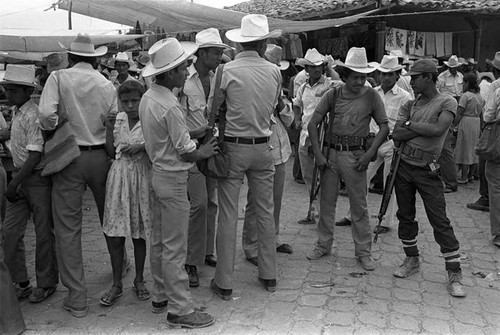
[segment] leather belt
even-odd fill
[[[231,137],[225,136],[223,141],[229,142],[243,144],[259,144],[266,143],[269,141],[269,137],[252,138],[238,137]]]
[[[410,147],[409,145],[405,145],[402,150],[402,153],[412,158],[418,159],[423,161],[429,164],[438,160],[439,156],[416,148]]]
[[[81,152],[82,151],[93,151],[98,150],[105,149],[105,145],[103,144],[99,145],[85,146],[80,145],[78,146]]]
[[[363,146],[358,145],[354,146],[343,145],[335,144],[331,144],[331,148],[338,151],[352,151],[361,150],[365,150],[365,147]]]

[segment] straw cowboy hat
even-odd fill
[[[109,60],[107,67],[115,68],[115,63],[117,62],[126,63],[131,67],[136,64],[131,60],[126,52],[118,52],[116,56]]]
[[[307,50],[305,55],[304,58],[298,58],[296,62],[296,64],[302,67],[305,67],[306,65],[311,66],[317,66],[321,65],[325,63],[325,56],[321,54],[314,48]]]
[[[444,61],[443,63],[450,68],[454,68],[463,65],[458,59],[456,55],[452,55],[449,59],[448,61]]]
[[[68,65],[67,54],[63,53],[52,53],[45,57],[45,59],[47,63],[47,72],[50,73],[56,70],[67,68]]]
[[[282,32],[280,29],[274,30],[269,32],[268,20],[265,15],[257,14],[248,14],[243,17],[241,21],[241,28],[233,29],[226,32],[226,37],[231,41],[239,43],[243,43],[257,41],[266,39],[271,38],[276,38],[281,36]]]
[[[500,70],[500,51],[497,51],[493,60],[486,59],[486,63],[492,66],[498,70]]]
[[[106,54],[108,50],[106,46],[102,46],[96,49],[95,48],[88,34],[78,34],[75,40],[71,43],[69,48],[65,46],[59,42],[59,45],[69,53],[80,56],[89,57],[97,57]]]
[[[490,82],[496,81],[495,80],[495,78],[492,72],[480,72],[478,76],[478,80],[479,82],[485,78],[489,78]]]
[[[394,56],[398,58],[405,58],[405,56],[402,51],[403,50],[395,49],[394,50],[390,50],[389,53],[390,56]]]
[[[466,61],[468,65],[476,65],[478,64],[477,61],[476,62],[474,58],[468,58]]]
[[[195,41],[198,45],[198,49],[207,48],[215,48],[230,49],[231,47],[223,43],[220,36],[219,31],[215,28],[208,28],[197,33],[195,37]]]
[[[404,66],[398,64],[398,57],[389,55],[384,55],[382,59],[380,64],[376,63],[377,62],[369,63],[369,64],[373,66],[378,70],[381,72],[386,73],[395,72],[404,68]]]
[[[166,38],[155,43],[149,50],[150,61],[144,68],[142,73],[143,77],[147,77],[163,73],[175,68],[181,64],[197,51],[198,45],[192,42],[180,42],[174,38]]]
[[[137,56],[136,60],[140,65],[144,66],[149,62],[150,58],[147,54],[141,53]]]
[[[287,70],[290,65],[289,61],[284,60],[281,60],[282,54],[282,49],[281,47],[274,44],[268,44],[266,49],[265,56],[269,62],[277,65],[281,71]]]
[[[0,85],[19,85],[33,87],[39,87],[35,79],[35,69],[34,65],[20,65],[8,64],[2,81],[0,81]]]
[[[360,47],[353,47],[348,50],[345,62],[338,61],[336,65],[341,66],[351,69],[353,71],[366,74],[375,71],[377,68],[368,64],[366,53],[366,49],[364,47],[358,48]]]

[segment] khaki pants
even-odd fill
[[[187,191],[188,171],[170,172],[159,172],[152,170],[152,183],[155,195],[153,205],[154,217],[152,231],[150,257],[151,271],[154,282],[153,301],[158,302],[168,301],[169,313],[177,315],[187,315],[194,311],[192,299],[189,289],[188,275],[184,268],[186,260],[190,204],[187,197]]]

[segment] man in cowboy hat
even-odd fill
[[[273,149],[272,151],[275,170],[275,174],[273,180],[273,192],[276,251],[291,254],[293,251],[292,245],[285,243],[281,243],[279,231],[280,231],[280,217],[286,172],[285,165],[291,154],[291,145],[285,127],[289,127],[294,119],[293,113],[290,102],[285,97],[281,97],[280,100],[271,117],[271,129],[272,133],[270,137],[269,142]],[[258,266],[258,241],[256,228],[255,207],[253,203],[253,194],[248,191],[247,200],[247,204],[245,208],[245,214],[242,237],[242,245],[246,258],[253,264]],[[286,70],[290,62],[281,60],[282,54],[282,48],[274,44],[268,44],[264,57],[269,61],[279,67],[280,71]]]
[[[368,65],[365,48],[359,48],[353,47],[348,51],[345,63],[339,62],[337,66],[339,74],[345,84],[329,91],[322,97],[314,112],[308,126],[311,145],[314,153],[316,165],[323,169],[321,181],[320,196],[320,216],[318,226],[318,238],[313,249],[307,256],[311,261],[330,254],[333,245],[336,202],[339,190],[339,179],[342,178],[345,182],[349,198],[352,218],[352,234],[355,246],[355,255],[363,268],[368,271],[375,270],[375,263],[371,256],[371,235],[367,205],[367,175],[366,171],[371,160],[377,153],[378,148],[386,140],[389,133],[388,121],[383,102],[379,94],[373,88],[365,86],[367,74],[377,69]],[[328,161],[325,156],[320,142],[317,128],[328,112],[330,129],[328,135],[331,145]],[[380,128],[369,149],[366,144],[366,139],[369,135],[370,129],[369,125],[372,118]],[[335,113],[330,112],[333,107]]]
[[[307,50],[304,57],[297,60],[298,65],[303,66],[308,75],[307,81],[298,88],[297,94],[293,100],[293,107],[296,118],[301,125],[301,129],[298,152],[303,179],[308,190],[311,188],[314,165],[314,156],[312,152],[310,140],[307,126],[312,115],[323,94],[333,86],[334,82],[324,74],[325,70],[331,67],[326,65],[326,61],[325,56],[321,54],[314,48]],[[311,215],[298,221],[299,224],[315,224],[314,211]]]
[[[399,65],[406,65],[412,63],[414,63],[409,59],[408,55],[403,54],[403,53],[400,49],[389,50],[389,56],[392,56],[397,57]],[[409,77],[401,75],[400,74],[398,82],[397,80],[397,85],[406,91],[410,94],[412,98],[414,97],[412,87],[411,89],[410,81]],[[403,68],[401,72],[401,74],[405,74],[407,69]]]
[[[143,70],[144,77],[155,76],[155,81],[143,97],[139,107],[139,111],[145,140],[146,151],[152,162],[152,182],[154,194],[154,217],[152,230],[150,259],[151,263],[151,271],[156,289],[153,293],[153,313],[160,313],[168,309],[167,324],[189,328],[201,328],[213,324],[214,318],[208,314],[195,311],[189,288],[189,279],[184,267],[186,261],[190,205],[187,192],[188,174],[196,160],[207,158],[215,154],[217,149],[215,139],[197,148],[196,144],[191,138],[182,107],[172,91],[183,86],[187,76],[187,59],[199,49],[195,43],[187,42],[180,43],[174,38],[168,38],[157,42],[149,49],[150,61]]]
[[[90,37],[85,34],[79,34],[67,50],[71,68],[54,71],[50,75],[41,96],[39,120],[42,130],[52,131],[65,122],[69,122],[81,154],[68,165],[58,172],[52,175],[53,188],[52,193],[53,215],[56,240],[56,248],[61,281],[70,290],[62,305],[75,317],[84,317],[87,313],[87,288],[83,268],[81,237],[82,229],[82,198],[87,185],[91,189],[95,199],[101,223],[103,217],[106,181],[109,161],[105,148],[105,121],[107,116],[117,114],[117,100],[115,87],[106,78],[96,71],[97,59],[108,51],[104,46],[95,49]]]
[[[108,64],[109,68],[114,68],[118,74],[115,78],[111,78],[111,83],[112,82],[115,88],[117,88],[126,81],[139,81],[130,75],[128,71],[130,70],[132,66],[135,66],[134,62],[130,59],[128,54],[125,52],[118,52],[116,56],[112,58]]]
[[[4,79],[0,83],[4,88],[9,102],[13,107],[10,147],[15,168],[12,179],[9,183],[5,195],[8,201],[5,221],[3,227],[4,234],[5,262],[10,271],[18,299],[29,297],[30,301],[36,303],[44,300],[55,292],[59,279],[55,248],[54,225],[52,218],[51,194],[52,184],[50,177],[41,176],[42,162],[41,164],[44,141],[38,123],[39,108],[31,98],[34,89],[37,85],[35,81],[35,70],[33,66],[14,65],[8,64]],[[28,277],[24,252],[24,243],[23,239],[29,217],[33,214],[36,237],[36,267],[37,287],[32,289]]]
[[[374,88],[379,94],[383,101],[388,119],[389,131],[389,135],[378,149],[375,161],[369,163],[367,174],[367,183],[374,177],[381,165],[384,164],[383,180],[385,182],[390,171],[393,154],[395,146],[392,137],[392,131],[397,120],[400,107],[408,101],[412,99],[409,93],[396,84],[398,82],[403,66],[398,64],[398,57],[392,56],[384,55],[380,64],[375,65],[380,74],[381,85]],[[388,231],[392,224],[396,209],[395,196],[391,198],[385,221],[386,226],[380,226],[379,233],[384,233]],[[343,222],[336,222],[336,225],[342,226],[351,224],[350,211],[343,220]],[[378,134],[378,126],[372,121],[370,124],[370,133]]]
[[[453,96],[454,98],[458,100],[462,93],[463,79],[463,74],[457,70],[463,65],[458,59],[456,55],[452,55],[449,60],[444,62],[448,69],[440,74],[439,74],[436,86],[439,92]],[[445,193],[449,193],[456,192],[458,184],[457,179],[457,173],[452,144],[453,133],[451,128],[450,128],[444,145],[442,151],[439,161],[441,177],[445,185]]]
[[[487,181],[487,193],[481,191],[482,185],[480,185],[480,191],[481,197],[478,201],[483,197],[483,205],[484,203],[484,196],[487,196],[489,201],[490,223],[491,234],[493,235],[493,240],[492,242],[495,246],[500,247],[500,168],[500,163],[491,160],[487,161],[479,160],[479,170],[481,171],[482,166],[480,165],[484,164],[484,175]],[[486,63],[492,67],[495,78],[497,78],[490,86],[488,94],[486,98],[486,104],[484,109],[483,118],[484,122],[490,122],[500,120],[500,115],[498,111],[500,107],[500,51],[495,54],[495,56],[493,60],[486,59]]]
[[[276,290],[277,282],[275,232],[273,213],[273,192],[274,162],[268,141],[271,134],[271,117],[281,95],[281,85],[282,77],[278,67],[262,58],[265,52],[268,38],[275,38],[281,36],[281,30],[269,31],[267,16],[250,13],[241,19],[241,28],[226,31],[226,36],[229,40],[241,44],[242,50],[233,61],[226,64],[222,73],[220,90],[227,107],[224,139],[230,161],[228,178],[218,178],[219,214],[216,245],[218,259],[214,278],[211,283],[211,289],[216,295],[225,300],[231,299],[233,284],[233,274],[236,245],[236,233],[238,217],[238,197],[244,176],[248,179],[249,191],[254,194],[253,200],[256,210],[256,223],[258,242],[258,254],[259,280],[264,286],[266,290],[272,292]],[[214,88],[212,88],[207,109],[211,110]]]
[[[395,191],[399,208],[397,215],[399,222],[398,235],[402,242],[406,257],[402,265],[395,269],[394,276],[401,278],[405,278],[419,271],[420,265],[417,238],[419,227],[415,220],[416,190],[420,194],[425,206],[428,219],[434,231],[435,240],[439,245],[445,261],[448,278],[447,288],[451,296],[462,297],[466,295],[465,289],[461,282],[461,275],[459,245],[450,222],[446,214],[446,202],[444,196],[442,184],[437,172],[439,168],[438,159],[448,131],[457,111],[457,101],[448,94],[441,94],[436,87],[438,72],[436,65],[431,60],[423,59],[415,62],[407,75],[411,76],[411,85],[418,99],[406,103],[400,110],[399,117],[394,128],[393,135],[394,140],[402,142],[402,156],[395,180]]]
[[[191,206],[190,213],[188,241],[188,250],[186,262],[186,270],[189,275],[190,288],[199,286],[197,267],[205,262],[207,265],[215,267],[216,261],[214,254],[215,232],[215,223],[217,212],[216,189],[216,179],[205,177],[194,164],[189,171],[188,186],[188,192]],[[208,122],[206,112],[207,101],[214,78],[214,72],[221,62],[224,49],[231,48],[222,42],[218,30],[214,28],[208,28],[197,33],[195,39],[199,49],[195,52],[196,60],[188,69],[189,74],[180,95],[180,99],[186,115],[186,122],[193,139],[204,137]]]

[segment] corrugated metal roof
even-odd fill
[[[317,16],[323,16],[327,13],[332,13],[352,10],[358,7],[366,6],[374,2],[371,0],[253,0],[234,5],[226,8],[232,10],[248,13],[259,14],[264,14],[270,17],[286,19],[300,19],[309,18]],[[381,0],[382,6],[392,5],[395,8],[406,11],[411,10],[421,11],[422,10],[448,10],[457,9],[488,13],[495,12],[500,12],[500,0]]]

